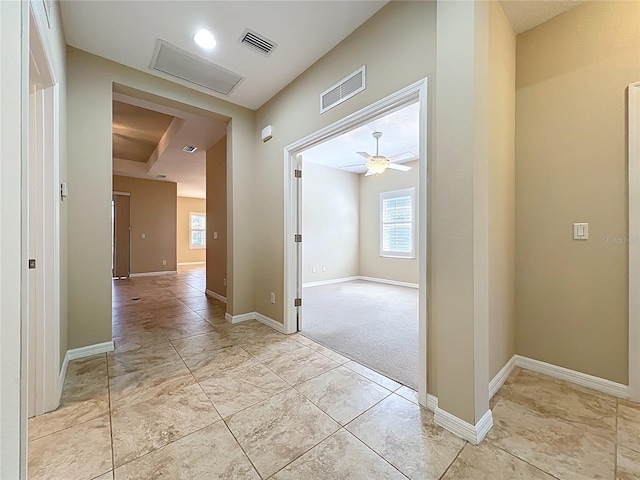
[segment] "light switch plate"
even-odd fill
[[[589,232],[588,229],[589,225],[588,223],[573,223],[573,240],[588,240],[589,236]]]

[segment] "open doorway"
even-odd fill
[[[425,79],[285,148],[285,156],[292,173],[286,193],[285,207],[287,244],[285,254],[285,332],[298,331],[352,359],[418,390],[420,403],[426,406],[426,333],[426,262],[427,193],[426,188],[426,98],[427,83]],[[405,148],[397,140],[403,133],[403,123],[413,145]],[[340,144],[345,156],[326,150]],[[326,164],[338,157],[335,168]],[[376,141],[382,141],[380,150],[376,151]]]
[[[419,256],[417,250],[416,221],[418,217],[416,198],[419,193],[419,103],[415,102],[302,152],[303,165],[302,196],[302,245],[303,315],[298,329],[306,336],[415,390],[418,386],[418,318]]]

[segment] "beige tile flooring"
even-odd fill
[[[280,480],[385,479],[614,479],[621,480],[640,479],[640,406],[523,370],[516,370],[492,401],[494,427],[481,446],[471,446],[433,423],[433,414],[417,405],[415,392],[301,336],[284,336],[255,321],[232,325],[224,322],[224,306],[203,296],[204,274],[200,268],[187,268],[172,276],[139,278],[115,282],[113,320],[115,352],[70,362],[60,409],[29,421],[29,478],[63,480],[86,479],[276,479]]]

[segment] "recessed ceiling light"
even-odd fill
[[[204,49],[213,49],[216,45],[216,41],[212,33],[205,29],[201,29],[193,36],[194,40],[197,45]]]

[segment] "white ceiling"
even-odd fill
[[[376,143],[372,133],[378,131],[384,133],[380,139],[379,150],[380,155],[389,156],[410,152],[414,155],[396,163],[404,163],[417,159],[419,154],[419,103],[414,103],[371,122],[302,152],[303,160],[322,165],[354,173],[361,174],[366,172],[366,159],[355,152],[362,151],[375,156],[376,150]],[[360,165],[355,167],[341,168],[348,165]]]
[[[512,26],[516,34],[521,33],[545,22],[556,16],[561,14],[587,1],[588,0],[502,0],[501,3],[504,11]]]
[[[185,82],[190,87],[252,109],[257,109],[336,45],[388,2],[371,0],[363,1],[344,0],[338,2],[316,1],[165,1],[161,0],[115,1],[86,1],[66,0],[61,2],[64,30],[67,43],[72,46],[157,76],[165,75],[149,69],[156,42],[158,38],[238,73],[246,78],[228,97]],[[246,27],[276,43],[277,47],[267,58],[237,43]],[[214,35],[218,43],[214,50],[207,52],[194,45],[193,34],[201,28],[208,28]],[[173,77],[165,76],[169,80],[181,82]]]
[[[158,180],[157,175],[166,175],[165,181],[177,182],[177,196],[200,198],[206,198],[206,151],[226,135],[227,124],[221,121],[188,113],[172,108],[156,104],[125,95],[114,93],[114,100],[161,112],[176,117],[179,123],[176,133],[170,136],[171,126],[168,131],[169,142],[166,149],[162,149],[157,159],[153,157],[146,163],[114,158],[113,163],[113,174]],[[186,145],[191,145],[199,148],[195,153],[187,153],[181,150]]]

